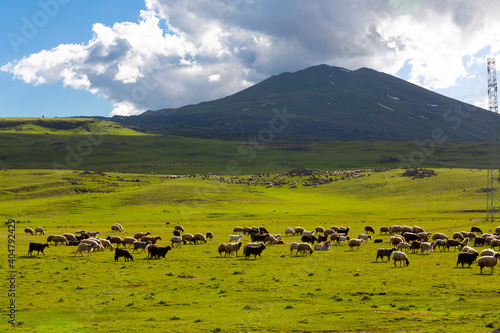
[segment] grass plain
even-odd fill
[[[375,262],[376,248],[388,246],[389,236],[377,234],[380,227],[394,225],[418,225],[433,233],[469,230],[474,224],[486,232],[495,229],[497,222],[485,222],[485,194],[480,191],[486,184],[486,170],[436,168],[437,176],[421,179],[401,177],[402,169],[392,169],[380,172],[369,172],[369,176],[338,181],[319,186],[271,187],[260,185],[229,184],[200,177],[171,179],[150,174],[151,167],[143,167],[141,173],[105,172],[105,175],[83,174],[79,171],[28,168],[0,170],[0,216],[3,221],[16,219],[16,300],[18,325],[14,328],[7,324],[8,316],[2,311],[0,331],[31,332],[123,332],[141,330],[181,332],[488,332],[500,326],[498,272],[481,274],[476,263],[469,268],[456,268],[457,252],[437,251],[431,254],[409,254],[410,266],[401,268],[389,263]],[[190,233],[213,231],[215,238],[206,244],[186,245],[168,252],[166,259],[147,259],[145,254],[136,254],[133,262],[115,262],[111,251],[94,253],[90,256],[73,255],[75,247],[48,247],[45,256],[27,256],[28,242],[45,242],[46,236],[24,235],[24,227],[44,226],[48,234],[61,234],[78,230],[100,231],[102,237],[114,234],[109,226],[120,222],[125,230],[120,236],[131,236],[139,230],[162,236],[161,245],[170,244],[173,226],[179,222]],[[371,225],[378,231],[374,237],[384,239],[383,244],[365,243],[358,251],[340,246],[305,257],[290,255],[289,245],[267,246],[262,259],[220,258],[216,246],[227,241],[235,226],[265,226],[272,233],[284,234],[285,228],[299,226],[309,230],[319,225],[327,228],[333,225],[351,227],[350,237],[364,233],[364,225]],[[6,247],[0,253],[0,270],[6,273],[8,265]],[[0,237],[2,245],[7,243],[7,227]],[[0,296],[3,304],[8,304],[7,289]],[[288,242],[300,240],[298,236],[283,238]],[[97,166],[99,159],[80,165]],[[258,158],[262,158],[270,149],[262,149]],[[214,168],[225,165],[212,159]],[[238,177],[254,177],[250,172]]]

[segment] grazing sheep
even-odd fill
[[[412,253],[416,253],[421,247],[421,242],[419,241],[413,241],[411,244]]]
[[[495,228],[495,232],[496,234],[500,234],[500,226],[499,226]]]
[[[318,244],[314,247],[314,251],[325,251],[330,250],[331,242],[332,241],[325,241]]]
[[[295,227],[294,230],[295,234],[303,235],[304,230],[305,232],[304,228],[300,227]]]
[[[86,252],[88,253],[88,255],[89,257],[94,248],[98,248],[99,246],[98,244],[94,244],[80,243],[77,248],[76,252],[75,252],[74,256],[76,256],[77,253],[81,253],[82,257],[83,256],[85,255],[82,253]]]
[[[403,250],[401,251],[407,252],[409,251],[411,247],[409,243],[405,242],[401,242],[399,243],[398,243],[396,248],[397,248],[398,252],[399,251]]]
[[[307,253],[308,251],[310,255],[311,254],[313,253],[313,249],[311,245],[312,244],[306,243],[300,243],[298,246],[296,255],[298,256],[299,252],[303,255],[305,256]]]
[[[53,243],[54,241],[55,246],[58,246],[59,243],[63,244],[68,245],[68,241],[67,241],[66,237],[65,237],[61,235],[54,235],[52,239]]]
[[[205,235],[204,235],[200,233],[197,233],[193,235],[193,238],[194,244],[197,244],[197,242],[202,242],[206,243],[207,241]]]
[[[431,235],[431,233],[429,232],[420,232],[415,234],[417,234],[417,235],[420,239],[420,240],[424,242],[428,242],[429,238]]]
[[[259,227],[258,230],[258,232],[263,234],[267,234],[270,232],[264,227]]]
[[[348,244],[351,250],[355,247],[357,247],[357,250],[359,250],[359,248],[363,242],[363,240],[359,239],[354,238],[356,239],[350,239]]]
[[[175,226],[174,227],[175,230],[180,230],[178,231],[184,232],[184,228],[180,225],[179,224]]]
[[[69,241],[78,241],[78,240],[75,235],[74,235],[70,233],[64,233],[63,236]]]
[[[266,245],[262,243],[249,243],[247,244],[246,244],[243,250],[245,256],[245,260],[246,259],[250,257],[250,255],[254,255],[255,260],[257,255],[261,258],[262,260],[262,258],[261,254],[264,249],[266,249]]]
[[[257,233],[255,234],[251,234],[251,238],[252,242],[265,242],[266,238],[267,238],[268,234],[263,234]]]
[[[124,247],[125,245],[121,237],[117,236],[107,236],[109,237],[105,238],[113,244],[117,244],[117,246],[118,248],[121,243]]]
[[[324,235],[320,235],[317,237],[318,241],[318,243],[327,241],[328,240],[328,236],[326,234]]]
[[[218,250],[220,257],[222,257],[222,253],[224,252],[226,257],[226,249],[227,245],[226,243],[222,243],[218,246]]]
[[[119,261],[120,256],[121,257],[124,257],[124,261],[129,261],[129,259],[133,261],[134,258],[132,254],[126,249],[115,248],[115,256],[114,258],[115,262]]]
[[[111,251],[115,249],[114,248],[110,241],[106,239],[98,239],[103,247],[104,248],[109,248]]]
[[[350,227],[348,227],[344,229],[340,228],[338,228],[340,229],[336,232],[340,234],[345,234],[343,235],[347,236],[350,230]]]
[[[433,248],[434,243],[425,242],[421,242],[420,245],[421,254],[424,254],[426,251],[428,255],[430,251],[432,254]]]
[[[390,241],[390,242],[393,246],[397,246],[400,242],[404,242],[405,241],[403,237],[400,235],[394,235],[396,236],[391,236]]]
[[[227,256],[231,257],[231,252],[235,252],[236,253],[236,257],[238,257],[238,255],[237,253],[240,249],[242,245],[242,242],[237,242],[239,243],[230,243],[226,245],[225,250],[225,256]]]
[[[433,242],[430,244],[434,244],[433,247],[434,248],[438,247],[442,252],[444,249],[448,249],[448,251],[450,247],[449,245],[445,240],[441,239],[440,239]]]
[[[318,240],[315,236],[309,235],[304,235],[303,237],[302,235],[301,241],[304,243],[309,243],[314,244],[314,242],[318,242]]]
[[[324,234],[328,236],[333,235],[331,234],[337,233],[332,229],[325,229],[325,230]]]
[[[25,234],[27,234],[34,235],[34,232],[32,228],[28,227],[27,226],[24,230]]]
[[[317,233],[324,233],[325,231],[326,230],[322,227],[320,226],[316,226],[318,227],[315,227],[314,231]]]
[[[134,248],[133,252],[137,252],[140,253],[144,251],[147,247],[147,246],[152,244],[151,241],[143,242],[138,241],[134,243]],[[143,250],[139,252],[139,249],[141,249]]]
[[[426,232],[425,231],[424,229],[418,226],[414,226],[411,228],[413,233],[417,234],[422,233]]]
[[[494,272],[494,266],[496,266],[498,262],[498,258],[500,257],[500,253],[497,253],[493,256],[484,256],[479,258],[478,260],[478,264],[480,267],[480,272],[482,275],[482,271],[483,267],[490,267],[491,269],[491,274],[495,273]]]
[[[378,261],[379,256],[383,262],[383,257],[387,257],[387,263],[390,259],[391,253],[397,250],[396,248],[386,249],[388,248],[378,248],[377,251],[376,261]]]
[[[302,234],[305,235],[310,236],[314,236],[312,235],[316,232],[315,230],[309,231],[304,230]]]
[[[175,236],[179,236],[180,237],[181,236],[181,232],[178,230],[173,230],[173,235]]]
[[[467,263],[469,268],[478,256],[478,253],[472,253],[462,252],[458,254],[458,257],[456,267],[457,265],[457,268],[460,263],[464,268],[464,264]]]
[[[291,227],[287,227],[285,231],[285,236],[291,235],[294,236],[295,234],[294,230]]]
[[[485,242],[485,237],[478,237],[474,239],[474,246],[484,246]]]
[[[341,228],[337,226],[332,226],[328,229],[334,230],[336,232]]]
[[[125,237],[125,239],[124,237],[122,241],[124,245],[125,246],[130,245],[130,246],[134,244],[136,241],[137,243],[137,239],[133,237]]]
[[[403,234],[407,232],[412,232],[412,227],[405,225],[401,227],[401,234]]]
[[[207,239],[213,240],[214,234],[212,232],[208,231],[206,234],[206,239],[209,240]]]
[[[95,238],[96,238],[99,233],[100,235],[100,232],[98,231],[96,232],[85,232],[90,236],[88,237]]]
[[[34,234],[37,235],[37,234],[44,235],[45,235],[45,231],[43,227],[36,227],[34,230]]]
[[[152,258],[156,258],[158,259],[161,257],[165,258],[166,254],[171,250],[171,247],[170,246],[162,247],[158,245],[153,245],[149,247],[148,248],[148,257]]]
[[[123,228],[120,224],[117,223],[111,226],[111,230],[114,231],[123,232],[124,229]]]
[[[389,233],[387,234],[392,234],[392,233],[389,228],[390,227],[387,227],[383,226],[385,227],[380,227],[380,234],[384,234]]]
[[[350,238],[346,236],[339,236],[337,240],[337,244],[346,244],[346,241],[349,240],[350,240]]]
[[[85,239],[89,239],[90,238],[88,234],[84,233],[81,233],[80,236],[76,236],[77,240],[80,241]]]
[[[445,241],[449,246],[454,248],[454,250],[458,249],[461,250],[462,248],[462,243],[452,239],[449,239]]]
[[[49,247],[51,246],[47,243],[43,244],[39,243],[35,243],[31,242],[29,245],[28,255],[32,255],[33,250],[34,251],[37,251],[37,254],[38,256],[41,251],[45,256],[44,252],[44,249]]]
[[[140,232],[134,233],[136,234],[132,237],[138,241],[140,241],[141,238],[145,236],[151,235],[151,232],[147,231],[149,232]]]
[[[449,238],[445,234],[441,233],[436,233],[432,235],[432,240],[434,241],[440,239],[444,239],[448,240]]]
[[[244,228],[242,227],[236,226],[238,227],[234,227],[233,232],[233,234],[237,234],[242,233],[243,235],[244,231]]]
[[[398,225],[394,225],[390,227],[389,226],[389,230],[391,234],[393,234],[397,233],[401,234],[402,228],[402,226]]]
[[[409,243],[411,241],[421,240],[421,239],[417,234],[410,232],[405,232],[404,234],[403,232],[403,236],[405,240],[405,241]]]
[[[456,240],[459,239],[462,241],[464,237],[462,233],[460,232],[454,232],[452,236],[452,238]]]
[[[498,252],[496,252],[492,249],[488,249],[490,248],[486,249],[485,249],[481,251],[480,255],[481,257],[486,256],[493,256]]]
[[[152,244],[156,244],[158,240],[161,240],[161,236],[144,236],[139,240],[142,242],[152,241],[151,242]]]
[[[372,239],[372,236],[365,234],[359,234],[357,238],[363,240],[364,242],[368,242],[369,239]]]
[[[239,235],[229,235],[229,243],[234,242],[232,241],[236,242],[240,242],[241,238],[243,238],[243,235],[241,234]]]
[[[373,227],[368,225],[367,227],[366,225],[364,229],[366,234],[372,233],[373,235],[375,232],[375,231]]]
[[[483,233],[481,229],[477,227],[473,226],[472,228],[471,226],[471,232],[476,233],[482,234]]]
[[[182,237],[178,236],[173,236],[171,239],[172,245],[173,247],[175,243],[176,244],[180,247],[182,242],[185,246],[186,244],[186,242]]]
[[[383,241],[383,239],[378,239],[380,238],[376,239],[375,238],[374,243],[382,243]]]
[[[399,261],[400,263],[400,268],[403,262],[405,266],[409,266],[409,261],[405,253],[404,252],[396,251],[394,252],[393,253],[392,258],[394,261],[394,267],[396,267],[396,262]]]
[[[251,228],[249,227],[243,227],[243,234],[249,234],[251,232]]]
[[[489,244],[489,245],[493,250],[495,247],[499,247],[500,249],[500,239],[492,239]]]
[[[291,243],[290,244],[290,249],[291,255],[293,254],[293,250],[297,250],[298,249],[298,245],[301,243],[293,242]]]
[[[275,236],[271,235],[267,235],[264,240],[264,244],[265,243],[268,245],[274,245],[278,243],[278,239]]]

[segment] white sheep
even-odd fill
[[[293,250],[297,250],[298,249],[298,245],[301,243],[293,242],[291,243],[290,244],[290,250],[291,254],[293,254]]]
[[[404,252],[396,251],[394,252],[393,253],[392,258],[394,261],[394,267],[396,267],[396,262],[399,261],[400,263],[400,268],[402,264],[401,263],[403,262],[405,266],[409,266],[409,261],[405,253]]]
[[[372,239],[372,236],[365,234],[359,234],[357,238],[363,240],[364,242],[368,242],[369,239]]]
[[[432,240],[434,241],[438,239],[444,239],[448,240],[449,239],[448,236],[447,236],[443,233],[436,233],[432,235]]]
[[[351,249],[352,250],[356,246],[359,251],[359,248],[363,242],[363,240],[355,238],[349,240],[348,244]]]
[[[496,252],[492,249],[488,248],[483,250],[482,250],[480,254],[480,257],[487,256],[493,256],[498,252]]]
[[[55,246],[58,246],[59,243],[67,245],[68,243],[67,238],[62,235],[53,235],[52,240],[55,244]]]
[[[243,233],[244,233],[244,228],[242,227],[236,226],[238,227],[234,227],[233,232],[234,234]]]
[[[123,228],[120,224],[117,223],[111,226],[111,230],[114,231],[123,232],[124,229]]]
[[[420,246],[421,252],[421,254],[425,254],[423,253],[426,252],[429,254],[429,252],[433,253],[433,243],[425,242],[421,242]]]
[[[45,235],[45,231],[43,227],[36,227],[34,231],[35,236],[36,235],[38,234],[42,235]]]
[[[330,250],[331,242],[332,241],[328,241],[320,243],[316,245],[315,244],[314,251],[323,251]]]
[[[295,234],[294,230],[291,227],[287,227],[285,231],[285,236],[291,235],[294,236]]]
[[[493,256],[484,256],[479,258],[478,260],[478,264],[480,267],[480,272],[482,275],[482,271],[483,267],[490,267],[491,269],[491,274],[495,273],[494,272],[494,266],[496,266],[498,262],[498,258],[500,257],[500,253],[497,253]]]
[[[180,248],[181,244],[186,244],[186,242],[182,237],[178,236],[174,236],[171,238],[172,246],[174,246],[174,244],[177,244]]]
[[[316,228],[314,229],[316,233],[324,233],[325,231],[326,230],[322,227],[320,226],[316,226],[318,227],[314,227]]]
[[[496,234],[500,234],[500,226],[499,226],[495,228],[495,232]]]
[[[346,244],[346,242],[348,238],[347,236],[341,236],[339,235],[337,239],[337,243],[340,244]]]
[[[34,232],[32,228],[28,227],[27,226],[24,230],[25,233],[27,234],[34,235]]]
[[[110,250],[114,250],[114,248],[110,241],[106,239],[100,239],[102,238],[98,239],[103,247],[105,248],[109,248]]]
[[[237,235],[229,235],[229,243],[233,242],[233,241],[237,243],[240,242],[241,238],[243,238],[243,235],[241,234]]]
[[[237,252],[240,250],[242,243],[243,242],[239,242],[237,243],[230,243],[226,244],[225,251],[227,256],[231,257],[231,252],[236,252],[236,257],[238,257],[238,256]]]
[[[500,239],[493,239],[489,242],[489,246],[493,249],[496,247],[499,247],[500,249]]]
[[[83,257],[85,255],[82,253],[87,252],[88,254],[89,257],[90,255],[94,248],[98,248],[98,244],[94,244],[80,243],[74,255],[76,256],[77,253],[81,253]]]
[[[397,246],[397,250],[399,251],[403,250],[401,251],[407,252],[409,251],[411,247],[409,243],[403,241],[403,242],[398,243]]]
[[[136,241],[137,243],[137,239],[133,237],[124,237],[122,240],[125,247],[127,247],[127,245],[133,245]]]
[[[303,234],[304,235],[305,235],[314,236],[312,235],[316,232],[315,230],[309,231],[305,231],[304,229]]]
[[[74,235],[70,233],[64,233],[63,236],[66,237],[67,240],[70,241],[78,241],[75,235]]]

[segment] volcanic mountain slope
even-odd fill
[[[441,95],[387,74],[364,68],[353,71],[326,65],[318,65],[293,73],[288,72],[273,76],[251,87],[225,98],[179,108],[148,111],[138,116],[125,117],[116,115],[112,120],[118,122],[168,134],[207,138],[245,140],[266,133],[268,139],[289,140],[293,141],[315,138],[342,140],[390,140],[483,141],[487,139],[487,124],[489,112]]]

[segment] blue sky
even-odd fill
[[[131,115],[147,111],[196,103],[230,95],[275,74],[285,71],[295,71],[321,63],[353,69],[367,67],[394,75],[445,95],[476,105],[486,106],[486,56],[498,56],[500,43],[498,15],[500,4],[457,0],[432,1],[428,0],[347,1],[321,0],[310,2],[287,0],[266,1],[180,0],[50,0],[28,1],[9,0],[2,2],[0,16],[0,117],[29,116],[39,117]]]

